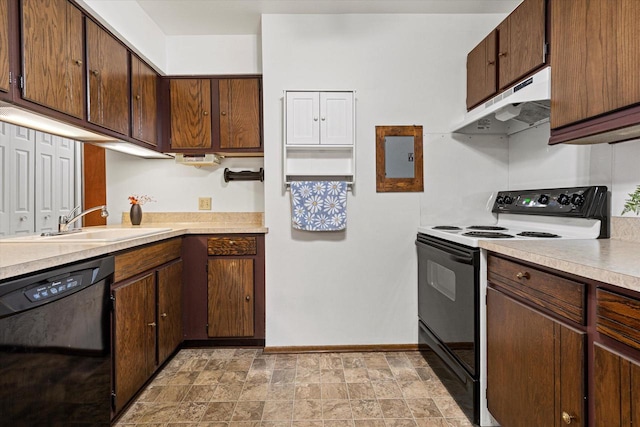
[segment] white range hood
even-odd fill
[[[550,67],[546,67],[533,75],[524,79],[512,87],[470,111],[466,113],[462,121],[454,125],[452,133],[473,134],[484,134],[509,135],[548,121],[550,112]]]

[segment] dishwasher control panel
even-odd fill
[[[40,284],[32,288],[25,290],[25,296],[32,302],[44,300],[58,296],[68,292],[74,291],[82,285],[83,274],[77,274],[62,279]]]

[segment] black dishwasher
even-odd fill
[[[0,413],[2,418],[0,424],[10,426],[110,426],[111,406],[111,371],[110,310],[109,297],[114,268],[114,257],[103,257],[94,260],[73,264],[0,283]]]

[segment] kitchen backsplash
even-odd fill
[[[636,242],[640,243],[640,217],[611,217],[611,238],[616,239]]]

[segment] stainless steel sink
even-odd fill
[[[107,228],[105,229],[87,229],[81,231],[49,236],[34,235],[14,237],[0,240],[0,242],[13,243],[18,243],[22,242],[27,243],[98,243],[113,242],[135,238],[151,235],[163,232],[171,231],[171,228]]]

